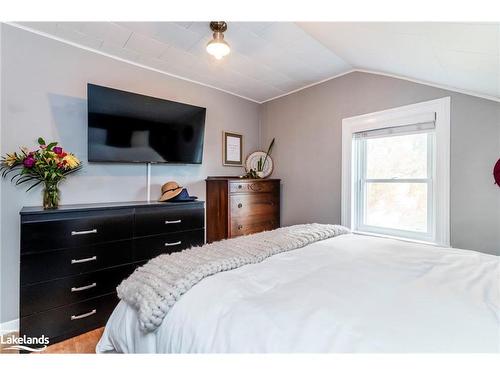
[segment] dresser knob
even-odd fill
[[[240,230],[244,227],[242,225],[238,225],[238,230]]]
[[[85,286],[79,287],[73,287],[71,288],[71,292],[75,292],[87,290],[93,288],[97,286],[97,285],[94,281],[94,283]]]
[[[165,224],[175,224],[180,223],[183,221],[180,219],[176,220],[169,220],[171,221],[167,220],[166,219]]]
[[[262,190],[262,188],[260,184],[251,184],[250,186],[251,190],[256,191],[257,191],[257,192]]]
[[[88,262],[97,260],[97,256],[92,256],[92,257],[80,259],[73,259],[71,260],[71,264],[85,263]]]
[[[71,320],[76,320],[88,317],[93,315],[97,313],[96,309],[93,309],[92,311],[79,315],[73,315],[71,316]]]
[[[242,208],[242,203],[239,203],[238,206],[238,208]]]
[[[168,242],[164,244],[165,247],[176,246],[182,244],[182,241],[176,241],[178,242],[168,243]]]
[[[238,185],[238,189],[242,189],[242,185]]]
[[[72,236],[81,235],[95,234],[97,233],[97,229],[91,229],[93,230],[76,231],[72,231],[71,234]]]

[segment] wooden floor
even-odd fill
[[[49,346],[45,351],[32,354],[95,354],[95,348],[97,344],[103,333],[104,327],[91,331],[86,333],[55,344]],[[9,350],[1,350],[4,348],[0,348],[1,354],[7,354],[9,353],[14,354],[18,352]]]

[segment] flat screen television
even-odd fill
[[[193,164],[202,163],[206,108],[186,104],[142,95],[92,84],[88,84],[87,90],[88,106],[88,162],[172,163]]]

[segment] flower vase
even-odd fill
[[[46,183],[45,186],[43,193],[43,208],[46,209],[54,209],[58,208],[60,197],[60,191],[59,191],[57,183],[53,184],[54,183]]]

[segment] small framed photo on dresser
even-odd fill
[[[223,165],[228,166],[243,166],[243,136],[240,134],[229,132],[223,131]]]

